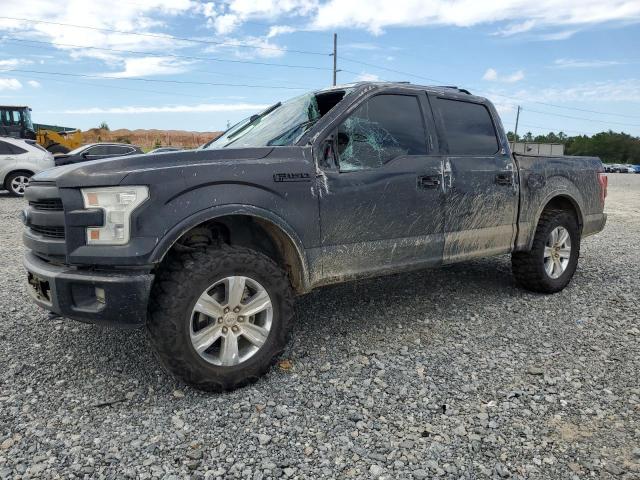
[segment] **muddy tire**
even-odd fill
[[[147,328],[152,345],[163,366],[177,378],[199,389],[216,392],[235,389],[254,382],[269,370],[287,344],[293,313],[293,293],[286,273],[267,256],[246,248],[222,246],[186,253],[173,253],[156,277],[152,291]]]
[[[565,288],[572,278],[576,270],[580,251],[580,232],[575,216],[570,212],[559,210],[549,210],[542,213],[537,227],[531,251],[525,252],[513,252],[512,257],[512,272],[517,282],[525,289],[541,293],[555,293]]]

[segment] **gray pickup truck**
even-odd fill
[[[526,289],[551,294],[567,286],[577,267],[581,238],[603,230],[607,181],[599,158],[513,155],[494,106],[487,100],[456,88],[365,82],[312,92],[273,106],[237,124],[205,148],[192,151],[124,157],[56,168],[35,175],[25,194],[29,204],[23,214],[29,291],[40,306],[69,318],[87,322],[125,326],[145,326],[162,364],[181,380],[205,390],[227,390],[250,383],[266,372],[285,347],[294,312],[294,297],[323,285],[359,278],[438,266],[492,255],[511,254],[514,279]]]

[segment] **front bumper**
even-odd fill
[[[65,317],[84,322],[125,327],[134,327],[146,323],[148,300],[154,275],[145,271],[135,270],[126,270],[110,272],[89,270],[80,270],[65,266],[53,265],[42,260],[27,250],[23,263],[28,275],[27,287],[33,299],[39,306]]]

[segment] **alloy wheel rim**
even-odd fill
[[[548,237],[545,245],[543,258],[545,271],[548,276],[553,279],[559,278],[567,270],[571,255],[571,239],[568,230],[562,226],[558,226],[551,231]]]
[[[242,276],[232,276],[221,279],[206,289],[197,300],[190,316],[190,338],[193,348],[205,361],[218,366],[233,366],[245,362],[259,351],[267,340],[273,322],[273,307],[271,299],[265,288],[256,280]]]
[[[29,185],[29,177],[25,176],[18,176],[13,178],[11,182],[11,187],[13,192],[20,195],[24,195],[26,187]]]

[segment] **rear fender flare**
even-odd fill
[[[562,198],[568,200],[573,206],[577,215],[577,219],[580,230],[584,224],[584,220],[582,206],[584,204],[582,196],[576,186],[566,180],[566,178],[562,178],[561,181],[552,181],[555,179],[550,179],[547,183],[548,190],[542,200],[539,204],[532,222],[527,243],[527,249],[531,249],[538,224],[543,211],[551,201],[557,198]]]

